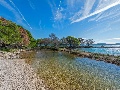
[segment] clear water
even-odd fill
[[[95,53],[108,54],[117,56],[120,55],[120,48],[82,48],[78,49],[78,50],[82,51]]]
[[[35,54],[35,58],[32,58],[31,62],[30,64],[35,68],[36,72],[45,82],[48,87],[52,90],[119,90],[120,88],[120,67],[100,61],[97,61],[86,58],[82,58],[78,57],[65,53],[58,52],[44,51],[40,51],[36,53]]]
[[[94,44],[91,46],[98,47],[102,47],[100,46],[109,47],[120,47],[120,45],[110,44],[104,44],[106,45],[100,44]]]

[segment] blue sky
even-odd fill
[[[69,35],[88,39],[94,39],[96,43],[101,43],[99,42],[106,43],[120,43],[120,0],[0,0],[0,16],[1,16],[18,24],[29,30],[36,39],[38,38],[42,38],[47,37],[50,33],[54,33],[60,38],[64,36],[65,37]]]

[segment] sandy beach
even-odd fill
[[[32,67],[29,66],[31,65],[26,64],[23,59],[0,59],[0,90],[48,90],[46,89],[45,89],[45,85],[44,85],[42,80],[40,79],[39,78],[35,73]]]

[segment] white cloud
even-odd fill
[[[60,0],[58,7],[54,1],[52,2],[49,1],[48,4],[50,5],[53,16],[52,18],[53,24],[53,26],[52,24],[53,28],[58,28],[59,29],[63,28],[63,23],[66,17],[66,13],[64,13],[64,9],[61,5],[62,2]]]
[[[32,29],[31,26],[29,24],[26,20],[18,8],[16,7],[16,5],[13,3],[12,0],[9,0],[10,2],[14,6],[12,7],[10,4],[7,3],[6,1],[3,0],[0,0],[0,4],[7,9],[10,11],[14,14],[17,22],[20,23],[25,26],[27,26],[23,23],[23,19],[27,24]],[[15,7],[13,8],[13,7]],[[16,10],[17,9],[17,10]]]
[[[14,7],[15,8],[16,8],[18,12],[21,16],[22,18],[27,24],[30,28],[31,30],[32,28],[25,18],[24,17],[23,15],[17,7],[13,2],[12,0],[9,0]]]
[[[62,18],[62,14],[58,9],[55,13],[54,11],[55,17],[54,15],[54,20],[61,20]]]
[[[116,18],[120,16],[120,7],[114,7],[109,10],[108,11],[99,13],[97,16],[91,19],[89,20],[91,21],[95,21],[93,20],[97,21],[101,21],[110,20],[111,18],[111,20]]]
[[[104,40],[106,42],[114,42],[114,43],[118,42],[119,43],[120,42],[120,38],[112,38]]]
[[[80,17],[82,14],[82,10],[79,11],[73,15],[73,16],[69,18],[72,22],[73,21]]]
[[[70,7],[74,7],[74,5],[76,2],[76,0],[67,0],[67,6]]]
[[[53,16],[52,18],[54,25],[53,25],[55,28],[55,25],[59,25],[58,27],[63,24],[63,26],[67,26],[65,24],[67,21],[67,25],[77,22],[79,22],[83,20],[88,19],[88,23],[90,21],[98,21],[98,23],[102,21],[109,20],[113,20],[115,23],[116,19],[115,21],[114,19],[119,17],[120,15],[120,7],[117,6],[120,4],[120,0],[72,0],[60,1],[60,3],[55,3],[55,0],[51,0],[53,1],[49,1],[49,5],[50,5]],[[100,31],[103,32],[108,32],[106,31],[111,30],[111,27],[109,27],[105,30]],[[112,25],[112,21],[111,23],[109,22],[108,24],[109,26]],[[118,19],[117,20],[118,22]]]
[[[30,7],[34,10],[35,9],[35,5],[29,0],[28,0]]]
[[[82,20],[86,19],[95,15],[98,15],[93,18],[91,18],[87,21],[97,21],[102,20],[102,21],[104,20],[113,19],[120,16],[120,14],[117,12],[120,12],[120,7],[114,7],[120,4],[120,0],[98,0],[100,1],[92,0],[85,0],[84,6],[83,10],[82,8],[79,8],[79,11],[75,12],[75,13],[70,19],[72,23],[79,22]],[[79,13],[80,12],[82,13]]]
[[[49,4],[51,8],[53,16],[54,22],[56,21],[60,21],[65,18],[65,15],[62,13],[64,10],[65,9],[60,6],[60,3],[58,7],[57,6],[54,1],[53,3],[51,2],[49,2]]]
[[[89,12],[91,11],[93,6],[95,2],[95,0],[86,0],[84,7],[83,16],[86,16],[91,13]]]
[[[18,20],[21,21],[21,17],[17,11],[9,4],[5,1],[4,0],[0,0],[0,4],[13,13]]]
[[[45,25],[43,25],[41,20],[39,20],[39,28],[40,30],[44,30]]]
[[[99,9],[88,15],[81,17],[76,20],[72,21],[72,23],[79,22],[80,22],[80,21],[95,15],[105,11],[115,6],[120,4],[120,0],[117,1],[104,7]]]
[[[120,38],[112,38],[115,40],[120,40]]]
[[[99,40],[96,41],[96,43],[103,43],[112,44],[119,43],[120,42],[120,38],[111,38],[111,39]]]
[[[95,10],[96,11],[101,9],[112,4],[116,2],[120,2],[120,0],[100,0]]]

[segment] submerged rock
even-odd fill
[[[119,66],[120,66],[120,56],[116,56],[107,54],[108,55],[97,53],[93,53],[81,51],[78,51],[66,49],[65,52],[70,52],[70,54],[73,54],[83,58],[88,58],[99,61],[103,61],[108,63],[115,64]]]

